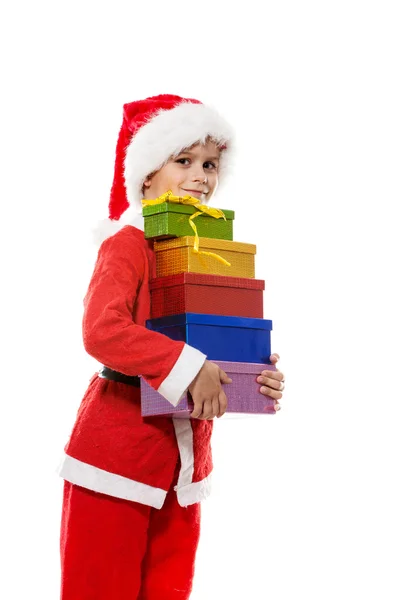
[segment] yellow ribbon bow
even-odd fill
[[[189,223],[194,232],[195,236],[194,245],[193,249],[196,253],[213,257],[226,266],[232,266],[229,262],[217,254],[211,252],[199,251],[199,238],[196,226],[193,221],[196,217],[203,213],[215,218],[223,218],[226,222],[226,217],[222,210],[204,205],[197,199],[189,195],[184,196],[182,197],[173,195],[172,191],[170,190],[154,200],[141,199],[143,207],[152,206],[168,202],[193,206],[198,209],[189,219]]]

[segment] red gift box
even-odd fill
[[[151,302],[151,318],[156,318],[186,313],[216,314],[226,316],[232,316],[256,318],[263,318],[263,291],[265,287],[265,281],[255,279],[202,274],[188,272],[175,275],[155,278],[150,282]]]

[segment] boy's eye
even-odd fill
[[[176,162],[182,164],[186,164],[190,162],[188,158],[179,158],[181,159],[177,159]],[[188,162],[185,162],[186,161]]]
[[[216,164],[211,161],[206,161],[203,166],[207,169],[217,169],[217,168]]]

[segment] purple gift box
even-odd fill
[[[275,366],[268,364],[213,361],[232,379],[232,383],[222,385],[227,396],[228,404],[226,413],[257,414],[276,414],[274,407],[275,402],[273,398],[261,394],[260,389],[261,385],[256,380],[263,370],[277,371]],[[193,402],[187,394],[181,399],[178,405],[174,408],[171,403],[151,387],[145,380],[141,377],[141,408],[142,416],[170,416],[188,418],[193,410]]]

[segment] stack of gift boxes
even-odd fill
[[[270,343],[272,321],[263,319],[263,292],[266,282],[255,279],[255,263],[256,245],[233,241],[233,229],[234,211],[224,210],[225,219],[201,214],[194,219],[199,239],[199,252],[195,252],[195,238],[189,219],[198,210],[195,206],[165,202],[143,208],[145,239],[154,239],[154,248],[156,255],[156,278],[150,283],[151,301],[151,319],[146,322],[147,328],[162,333],[175,340],[183,341],[199,350],[228,374],[233,382],[223,386],[228,399],[227,412],[242,413],[275,414],[274,400],[261,394],[257,376],[268,366],[268,370],[276,370],[269,360],[271,352]],[[164,415],[187,418],[193,410],[193,402],[188,392],[175,407],[141,378],[141,407],[143,416]],[[215,255],[222,257],[223,261],[217,259]]]

